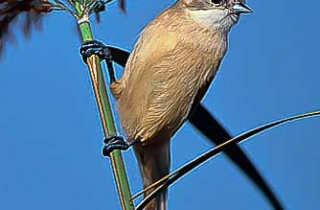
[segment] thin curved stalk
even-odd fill
[[[248,139],[267,130],[286,123],[311,117],[320,116],[320,111],[315,111],[313,112],[308,112],[303,114],[297,115],[276,121],[266,124],[248,131],[241,134],[219,145],[205,153],[196,158],[183,166],[179,168],[167,176],[156,182],[155,187],[158,187],[154,191],[141,201],[136,208],[136,210],[141,210],[146,207],[148,203],[166,188],[172,184],[197,167],[204,163],[218,154],[224,150],[238,143]]]

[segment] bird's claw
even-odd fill
[[[105,146],[104,144],[103,150],[102,152],[104,156],[110,156],[110,155],[112,151],[117,149],[122,150],[127,150],[131,145],[127,142],[125,141],[123,137],[114,135],[108,137],[104,139]]]
[[[109,156],[109,158],[112,151],[117,149],[120,150],[126,150],[132,146],[136,144],[141,142],[142,139],[139,135],[137,138],[130,142],[125,141],[123,137],[122,136],[112,135],[104,139],[104,142],[105,144],[102,152],[104,156]]]
[[[109,48],[103,43],[99,41],[95,40],[89,40],[91,41],[87,41],[83,42],[81,47],[80,48],[80,53],[84,62],[87,63],[87,58],[93,55],[97,55],[99,58],[104,60],[111,61],[112,59],[111,52]]]

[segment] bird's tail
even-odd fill
[[[164,144],[166,145],[152,146],[153,147],[144,146],[140,149],[135,150],[136,155],[138,160],[140,171],[142,178],[144,188],[145,188],[157,181],[168,174],[170,169],[170,152],[169,143]],[[153,200],[149,203],[145,210],[166,210],[167,189],[161,193]],[[145,192],[144,196],[149,195],[153,189]]]

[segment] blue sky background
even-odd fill
[[[37,210],[44,209],[94,210],[119,209],[119,205],[108,159],[102,158],[100,153],[103,139],[102,131],[88,73],[78,54],[79,40],[76,34],[74,20],[64,13],[55,13],[44,19],[43,32],[33,32],[29,42],[17,33],[17,45],[8,45],[0,64],[0,209],[9,210],[28,209]],[[203,102],[223,123],[234,135],[254,127],[273,120],[308,111],[319,109],[320,99],[318,92],[320,87],[319,78],[319,67],[320,31],[318,26],[320,2],[307,3],[296,0],[286,1],[282,0],[256,1],[251,0],[247,3],[255,10],[253,14],[244,16],[230,34],[230,47],[212,87]],[[275,129],[242,144],[242,146],[281,198],[288,209],[320,209],[320,180],[319,151],[320,119],[314,118]],[[269,205],[248,180],[223,156],[221,155],[195,171],[170,188],[169,209],[270,209]],[[114,3],[103,16],[103,24],[93,26],[95,37],[107,43],[123,47],[131,50],[141,28],[160,11],[173,2],[168,0],[156,1],[141,0],[128,2],[128,14],[123,16]],[[174,169],[212,147],[187,123],[175,137],[172,143],[172,165]],[[140,189],[139,176],[132,151],[124,153],[133,193]]]

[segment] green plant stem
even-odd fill
[[[103,129],[105,136],[113,135],[117,133],[114,123],[112,109],[111,111],[109,99],[107,93],[103,74],[100,63],[100,59],[96,56],[92,56],[86,60],[89,68],[90,76],[98,108]],[[122,156],[120,150],[115,150],[110,154],[110,158],[113,172],[115,180],[121,206],[123,210],[133,210],[134,208],[133,204],[131,200],[131,195],[128,180],[127,178]],[[84,41],[92,40],[92,34],[89,22],[86,21],[79,24],[79,27],[82,39]],[[80,5],[76,2],[76,9],[80,15]]]

